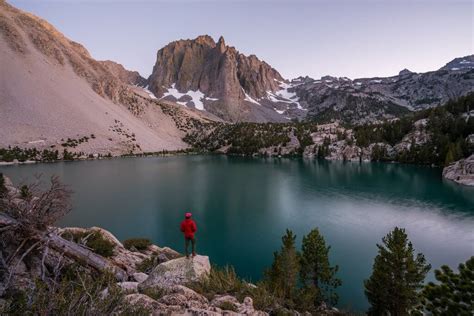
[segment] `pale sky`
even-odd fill
[[[329,0],[325,1],[215,0],[134,1],[130,0],[8,0],[11,4],[44,18],[71,39],[84,45],[95,59],[101,60],[108,59],[121,63],[128,69],[139,71],[142,76],[149,77],[155,62],[157,50],[173,40],[191,38],[207,33],[216,39],[222,34],[228,45],[234,46],[243,54],[255,54],[275,68],[287,79],[306,74],[316,79],[324,75],[345,76],[352,78],[394,75],[404,68],[419,72],[435,70],[454,58],[474,54],[474,0]]]

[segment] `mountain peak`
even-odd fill
[[[199,109],[204,109],[226,120],[234,121],[243,120],[285,120],[271,107],[265,108],[256,100],[267,97],[269,91],[273,93],[282,89],[280,85],[284,80],[278,72],[266,63],[260,60],[254,55],[248,56],[241,54],[233,47],[227,46],[223,36],[220,36],[217,43],[208,35],[202,35],[193,40],[187,40],[171,43],[158,51],[157,58],[152,74],[148,80],[149,88],[158,98],[162,98]]]
[[[474,55],[469,55],[467,56],[461,57],[453,59],[439,70],[463,71],[467,70],[474,69]]]
[[[415,73],[411,71],[406,68],[405,68],[399,72],[399,76],[404,76],[413,74]]]
[[[207,35],[201,35],[197,37],[193,40],[193,41],[199,44],[204,45],[212,46],[212,47],[216,45],[215,41],[214,40],[211,36]]]
[[[218,41],[217,46],[220,52],[222,53],[226,50],[226,46],[225,41],[223,37],[224,36],[220,36]]]

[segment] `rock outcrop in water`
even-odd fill
[[[451,180],[457,183],[469,186],[474,186],[474,154],[465,159],[462,159],[451,164],[443,169],[443,177],[449,180]]]

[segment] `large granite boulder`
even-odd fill
[[[118,312],[119,315],[121,311],[125,307],[137,307],[135,308],[141,307],[149,310],[152,311],[162,308],[163,306],[156,301],[146,295],[142,294],[135,293],[133,294],[129,294],[124,297],[123,301],[123,305],[118,308],[117,312]]]
[[[183,285],[192,282],[199,281],[200,279],[208,276],[211,268],[208,256],[198,256],[191,258],[182,257],[162,263],[155,267],[146,280],[139,285],[139,289],[156,288],[156,287],[163,288],[168,288],[177,285]]]
[[[465,159],[462,159],[451,164],[443,169],[443,177],[447,179],[451,180],[463,185],[474,186],[474,154]]]

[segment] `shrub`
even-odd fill
[[[166,295],[166,291],[163,289],[155,287],[156,288],[148,288],[142,291],[141,292],[141,293],[146,295],[151,298],[155,300],[157,300]]]
[[[266,284],[263,282],[259,282],[256,287],[253,287],[250,291],[252,295],[248,295],[252,297],[255,309],[260,310],[267,311],[271,311],[277,304],[277,300],[268,289]]]
[[[142,272],[148,274],[152,271],[155,266],[159,264],[158,256],[155,254],[149,257],[144,259],[143,261],[136,265],[136,269],[140,272]]]
[[[229,266],[221,267],[213,266],[207,279],[203,279],[199,282],[194,282],[187,285],[187,286],[211,300],[214,296],[223,294],[234,295],[240,302],[247,296],[252,297],[255,309],[270,311],[277,305],[276,299],[268,289],[266,283],[261,282],[256,286],[243,280],[238,277],[233,267]]]
[[[87,246],[91,248],[96,253],[105,257],[109,257],[113,256],[114,244],[107,240],[98,232],[94,232],[87,242]]]
[[[29,192],[29,187],[27,185],[23,185],[20,189],[20,196],[24,199],[28,199],[31,195],[30,190]]]
[[[134,250],[141,251],[145,250],[151,245],[151,241],[149,239],[141,238],[131,238],[133,239],[128,239],[123,242],[123,244],[126,249],[134,251]]]
[[[223,269],[216,266],[213,266],[208,277],[198,282],[194,282],[188,285],[192,289],[210,299],[219,294],[228,294],[237,296],[241,300],[244,296],[249,294],[251,288],[249,284],[238,277],[233,267],[229,266],[225,266]]]
[[[93,232],[84,232],[76,233],[68,232],[64,233],[62,237],[66,239],[70,240],[83,245],[89,248],[96,253],[104,257],[110,257],[113,255],[113,251],[115,247],[113,243],[104,238],[100,232],[95,231]]]
[[[228,301],[223,301],[218,307],[223,310],[236,312],[238,311],[235,305],[232,303]]]
[[[75,267],[70,269],[72,272],[64,274],[58,282],[49,285],[41,280],[35,280],[33,288],[23,291],[18,291],[6,294],[6,303],[3,308],[2,314],[13,315],[108,315],[113,313],[120,304],[124,295],[120,288],[116,284],[114,276],[109,273],[91,274],[90,271],[85,271]],[[100,293],[107,288],[108,290],[108,295],[104,296]]]

